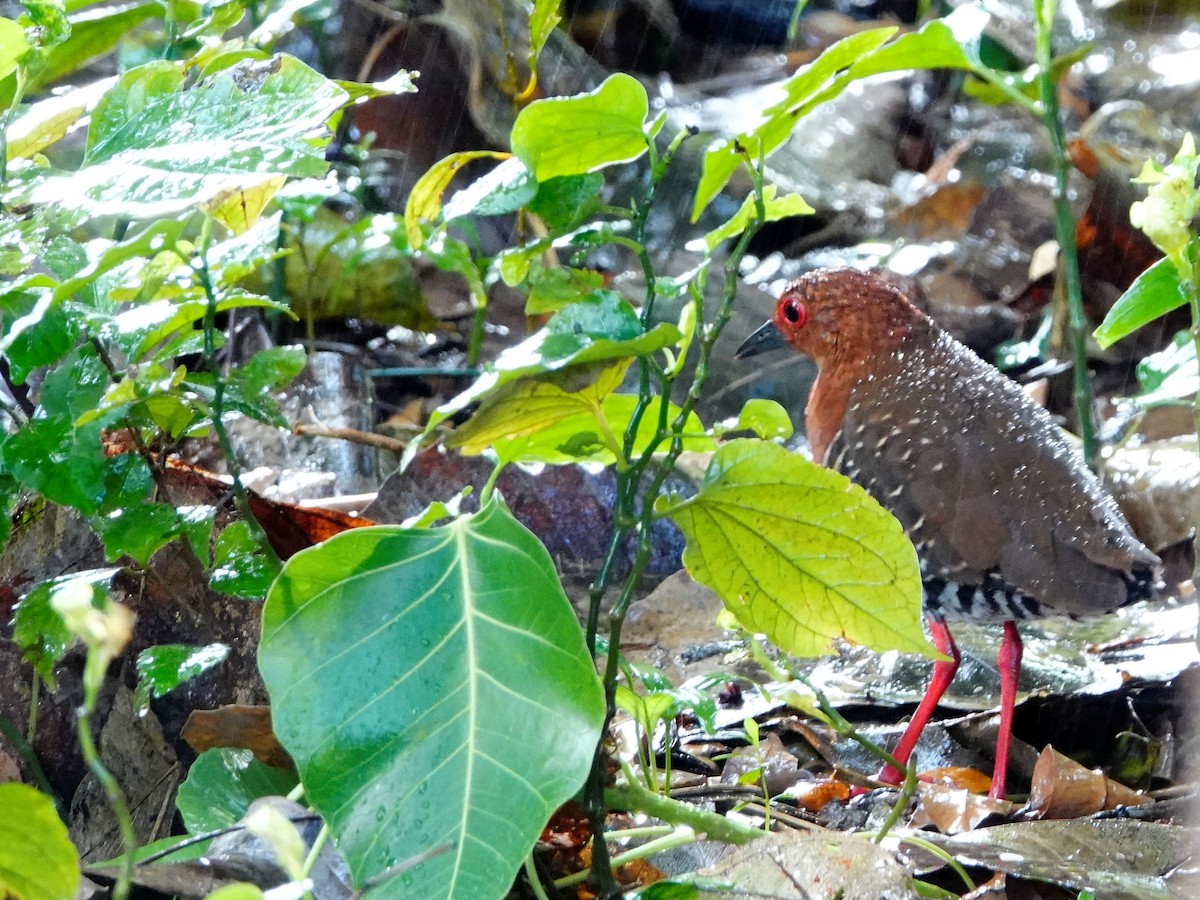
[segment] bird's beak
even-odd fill
[[[787,346],[783,336],[772,321],[767,321],[744,340],[735,353],[735,358],[742,359]]]

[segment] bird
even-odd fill
[[[1005,798],[1013,716],[1023,648],[1017,621],[1058,614],[1074,618],[1103,614],[1151,596],[1159,585],[1160,559],[1137,539],[1116,504],[1046,412],[1024,390],[947,333],[880,274],[852,269],[817,269],[789,283],[777,301],[772,318],[745,339],[734,355],[741,359],[788,346],[812,358],[819,368],[805,408],[806,432],[814,460],[854,480],[897,518],[917,550],[922,582],[922,606],[933,643],[944,659],[935,662],[929,687],[891,756],[905,767],[921,735],[962,660],[947,621],[1003,622],[997,661],[1001,684],[1000,717],[990,798]],[[889,763],[876,776],[884,784],[900,784],[904,773]]]

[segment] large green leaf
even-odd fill
[[[649,109],[645,88],[632,76],[616,72],[593,91],[576,96],[548,98],[536,101],[521,111],[514,124],[510,140],[513,152],[541,181],[557,177],[586,174],[614,164],[634,161],[647,151],[648,141],[645,122]]]
[[[0,895],[18,900],[73,900],[79,885],[81,872],[78,854],[68,837],[66,827],[59,818],[51,798],[24,784],[10,783],[0,785]]]
[[[748,630],[763,633],[782,650],[798,656],[813,656],[828,652],[833,641],[843,638],[875,648],[932,653],[922,634],[920,615],[921,583],[915,551],[897,520],[860,488],[843,476],[769,442],[737,439],[726,444],[714,455],[699,493],[670,512],[687,538],[683,561],[691,575],[714,590]]]
[[[218,201],[235,191],[276,190],[283,177],[320,176],[326,169],[323,149],[330,136],[325,123],[347,100],[347,92],[292,57],[278,56],[268,60],[246,60],[185,87],[186,69],[180,64],[161,61],[143,65],[122,75],[93,111],[84,163],[80,170],[36,179],[28,196],[33,203],[55,203],[96,215],[120,215],[131,219],[167,216],[197,205]]]
[[[579,788],[587,772],[604,717],[603,695],[576,619],[545,548],[495,498],[478,513],[441,528],[369,527],[346,532],[291,558],[266,599],[258,663],[270,693],[276,733],[297,763],[308,799],[326,819],[357,883],[423,851],[450,848],[378,886],[370,897],[501,899],[552,811]]]

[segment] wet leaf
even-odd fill
[[[436,222],[441,218],[443,194],[462,167],[473,161],[484,158],[503,160],[509,158],[509,154],[493,151],[458,151],[445,157],[429,168],[418,180],[408,195],[403,220],[409,247],[415,250],[422,246],[424,239],[420,222]]]
[[[528,203],[528,209],[543,220],[553,232],[564,232],[577,227],[600,205],[602,187],[604,182],[603,175],[596,173],[566,176],[539,181],[536,196]]]
[[[225,528],[217,538],[213,551],[214,567],[210,577],[210,585],[213,590],[236,597],[255,599],[264,597],[278,573],[278,566],[267,557],[255,539],[249,525],[244,521],[236,521]]]
[[[593,91],[570,97],[556,97],[535,101],[520,112],[512,129],[511,144],[513,151],[535,174],[539,182],[558,177],[583,175],[611,165],[633,161],[648,151],[645,121],[649,111],[648,99],[644,87],[632,76],[616,72]]]
[[[469,388],[433,413],[426,428],[426,434],[449,417],[520,379],[553,373],[572,367],[595,363],[607,363],[653,353],[676,342],[681,334],[674,324],[661,323],[648,331],[644,330],[634,309],[624,298],[612,291],[598,291],[593,295],[565,308],[550,319],[540,331],[525,341],[504,351],[489,370]],[[415,454],[419,442],[410,444],[410,454]]]
[[[1141,405],[1148,408],[1167,403],[1175,402],[1195,394],[1200,386],[1200,374],[1198,370],[1195,343],[1189,332],[1179,332],[1173,339],[1171,344],[1163,350],[1145,357],[1137,365],[1137,376],[1142,392],[1137,399]]]
[[[1170,900],[1172,879],[1177,874],[1181,882],[1189,873],[1175,870],[1194,852],[1195,829],[1130,820],[1071,820],[1018,823],[980,829],[950,837],[922,831],[922,837],[947,851],[965,865],[979,865],[1025,878],[1063,885],[1073,890],[1087,890],[1106,900]],[[1187,887],[1181,883],[1179,896],[1188,896]]]
[[[136,664],[139,680],[135,695],[135,707],[141,715],[148,709],[150,700],[165,695],[187,681],[196,677],[225,660],[230,648],[220,642],[201,647],[180,644],[158,645],[143,650],[137,657]]]
[[[856,62],[865,58],[896,33],[897,28],[887,27],[867,30],[846,38],[826,48],[817,59],[780,84],[784,98],[762,112],[762,122],[755,128],[741,135],[720,142],[706,152],[691,216],[693,223],[748,157],[754,161],[769,156],[783,144],[800,118],[818,104],[833,99],[853,80],[847,69]]]
[[[1107,348],[1144,325],[1187,303],[1187,292],[1181,282],[1178,270],[1169,258],[1163,258],[1152,265],[1141,274],[1109,310],[1101,324],[1094,333],[1095,338],[1102,348]]]
[[[127,555],[143,566],[147,565],[152,555],[175,538],[178,530],[178,519],[174,508],[168,504],[150,503],[137,506],[119,507],[107,515],[99,516],[91,521],[104,542],[106,558],[113,562]]]
[[[943,834],[955,834],[969,831],[998,814],[1007,814],[1014,809],[1013,804],[1003,800],[994,800],[984,795],[990,787],[990,778],[972,770],[961,770],[973,773],[964,779],[958,772],[952,776],[922,773],[922,778],[932,776],[939,779],[938,783],[922,783],[918,785],[919,804],[910,822],[910,827],[917,830],[931,825]],[[956,786],[963,781],[973,783],[976,791],[981,787],[983,794],[964,786]],[[939,783],[952,777],[955,784]]]
[[[470,215],[481,216],[501,215],[514,212],[528,203],[537,193],[538,183],[526,166],[519,159],[511,158],[502,162],[488,173],[450,197],[442,209],[442,216],[446,221]]]
[[[723,241],[741,235],[752,219],[758,217],[758,207],[754,193],[747,196],[739,210],[724,224],[709,232],[698,242],[699,246],[694,248],[690,242],[687,249],[707,249],[711,255]],[[812,214],[816,211],[798,194],[790,194],[777,198],[777,186],[768,184],[763,190],[764,214],[763,222],[771,222],[786,218]]]
[[[1106,777],[1102,771],[1087,769],[1047,745],[1040,754],[1033,773],[1028,807],[1042,819],[1065,819],[1082,817],[1121,806],[1134,806],[1152,802],[1151,798]]]
[[[133,219],[168,216],[196,205],[218,202],[231,191],[265,191],[281,177],[320,176],[326,168],[322,149],[330,136],[325,123],[348,99],[344,91],[292,57],[278,56],[266,61],[248,60],[212,74],[185,90],[183,65],[162,61],[147,64],[126,72],[93,110],[83,165],[78,171],[40,177],[29,192],[31,203],[55,203],[93,215],[119,215]]]
[[[297,762],[309,800],[326,819],[358,882],[417,854],[450,843],[452,848],[383,883],[372,893],[379,897],[501,898],[555,808],[574,793],[587,773],[604,716],[603,696],[579,626],[544,547],[495,498],[478,513],[431,530],[383,526],[347,532],[292,558],[266,601],[258,663],[271,695],[276,731]]]
[[[15,900],[74,900],[81,876],[79,857],[50,797],[23,783],[0,784],[0,808],[4,813],[0,818],[0,893]]]
[[[284,261],[285,284],[294,312],[306,319],[365,317],[381,323],[399,325],[416,330],[434,331],[439,323],[428,310],[419,281],[412,268],[412,255],[393,240],[402,227],[399,217],[392,215],[365,216],[354,223],[349,222],[324,205],[317,210],[312,222],[299,227],[289,236],[288,247],[293,251]]]
[[[794,428],[789,414],[777,401],[761,398],[752,398],[745,403],[732,427],[726,423],[717,429],[718,433],[729,431],[750,431],[766,440],[786,440],[793,434]]]
[[[13,626],[13,640],[21,647],[24,659],[32,665],[43,681],[53,689],[55,685],[54,670],[73,640],[73,636],[60,615],[49,605],[55,591],[61,585],[85,580],[93,586],[93,603],[99,608],[107,596],[106,586],[120,569],[108,568],[72,574],[40,583],[22,597],[14,609]]]
[[[227,748],[205,750],[189,769],[187,778],[178,789],[177,806],[189,834],[201,834],[232,826],[241,821],[253,801],[262,797],[287,795],[298,783],[294,773],[259,762],[250,750]]]
[[[921,584],[915,551],[895,518],[849,479],[768,442],[737,439],[722,446],[713,457],[698,495],[674,507],[670,514],[688,538],[683,561],[694,578],[714,590],[748,631],[763,633],[784,652],[804,657],[826,654],[835,640],[845,639],[880,650],[895,649],[931,655],[932,649],[923,636],[920,615]]]
[[[103,492],[105,461],[101,445],[102,425],[97,421],[76,429],[70,414],[61,413],[32,420],[6,440],[2,449],[4,466],[25,486],[38,491],[50,500],[78,510],[86,515],[95,512]]]

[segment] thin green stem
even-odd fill
[[[525,858],[524,866],[527,882],[531,891],[537,900],[550,900],[542,884],[537,870],[535,861],[532,854]]]
[[[310,877],[316,865],[318,859],[323,848],[330,836],[330,831],[327,823],[322,823],[322,826],[314,840],[303,864],[300,876],[301,879],[306,879]]]
[[[234,499],[256,542],[277,568],[283,565],[250,507],[248,494],[241,479],[241,469],[224,422],[226,381],[217,358],[215,328],[218,300],[207,261],[207,253],[212,237],[212,219],[205,218],[197,244],[192,266],[205,294],[207,302],[203,323],[203,356],[206,367],[213,377],[213,395],[211,403],[211,418],[214,430],[231,478]]]
[[[1094,423],[1092,387],[1088,369],[1088,339],[1090,328],[1083,306],[1077,247],[1075,240],[1075,219],[1068,200],[1070,166],[1051,65],[1053,60],[1052,29],[1058,0],[1036,0],[1036,53],[1043,122],[1048,132],[1052,148],[1055,181],[1054,202],[1056,233],[1059,246],[1063,285],[1068,307],[1068,330],[1074,364],[1073,397],[1079,435],[1085,461],[1093,470],[1097,465],[1098,445]]]
[[[87,767],[100,784],[117,821],[122,850],[119,860],[117,877],[113,892],[114,900],[127,900],[132,883],[132,876],[137,840],[126,799],[116,779],[107,769],[100,758],[91,733],[91,717],[96,701],[94,692],[85,689],[85,701],[79,711],[78,736],[81,753]]]

